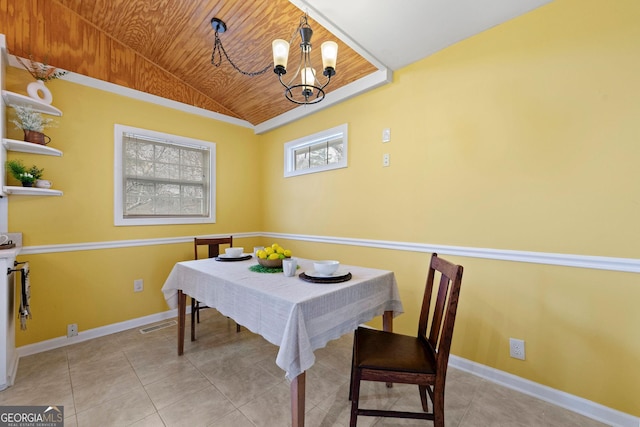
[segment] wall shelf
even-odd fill
[[[2,90],[2,96],[7,106],[10,107],[11,105],[28,106],[34,110],[42,113],[57,116],[62,116],[62,111],[55,107],[51,105],[30,97],[5,90]]]
[[[7,138],[3,138],[2,142],[4,146],[8,151],[21,152],[25,153],[45,155],[56,156],[61,156],[64,154],[60,150],[42,145],[37,144],[24,141],[21,141]]]
[[[33,187],[9,186],[4,186],[3,190],[5,194],[18,195],[23,195],[38,196],[36,195],[45,196],[62,196],[63,192],[59,190],[46,189]]]

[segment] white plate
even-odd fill
[[[332,274],[328,275],[317,272],[314,270],[304,271],[305,275],[309,277],[320,278],[330,278],[341,277],[345,276],[350,273],[347,269],[343,269],[339,268],[337,271]]]
[[[248,255],[253,255],[248,253],[243,253],[242,255],[238,257],[234,257],[229,255],[225,253],[226,254],[221,254],[217,257],[219,258],[228,259],[237,259],[245,257]]]

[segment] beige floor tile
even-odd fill
[[[74,400],[77,414],[91,408],[121,397],[133,391],[144,390],[138,378],[130,366],[121,373],[116,376],[102,378],[98,381],[79,387],[74,386],[73,389]]]
[[[117,338],[113,335],[108,335],[108,336],[96,338],[66,347],[68,359],[71,366],[81,362],[85,363],[103,359],[105,357],[113,353],[122,353]]]
[[[143,388],[141,386],[128,393],[122,394],[116,398],[100,404],[95,405],[84,411],[79,411],[77,415],[78,427],[110,427],[108,426],[118,427],[127,426],[143,419],[155,413],[155,408]]]
[[[270,427],[277,426],[282,427],[291,426],[290,396],[290,390],[288,382],[281,382],[281,383],[242,406],[239,409],[256,427]],[[310,409],[307,407],[305,412]]]
[[[144,386],[149,396],[157,409],[162,409],[181,400],[185,399],[188,395],[199,392],[211,386],[210,382],[194,366],[184,366],[181,370],[150,384]]]
[[[232,412],[219,419],[214,421],[209,427],[255,427],[253,423],[246,418],[238,409]]]
[[[108,353],[101,359],[94,358],[90,360],[84,361],[78,360],[70,365],[69,370],[72,384],[74,389],[81,388],[105,381],[130,373],[134,372],[126,356],[122,351],[115,353]]]
[[[319,404],[325,400],[337,394],[341,387],[344,391],[343,398],[348,399],[348,388],[349,376],[342,375],[330,367],[320,363],[315,363],[306,373],[306,382],[308,385],[306,394],[307,402],[312,405]]]
[[[33,375],[37,378],[50,375],[56,377],[62,374],[68,374],[69,366],[67,356],[67,352],[65,348],[60,348],[36,354],[26,357],[20,359],[18,365],[18,375],[24,380],[31,379]]]
[[[167,427],[180,426],[189,427],[208,426],[215,420],[223,417],[236,409],[231,402],[227,399],[214,386],[210,386],[200,391],[189,395],[187,400],[186,398],[157,411]]]
[[[64,423],[64,427],[76,427],[78,426],[77,422],[77,418],[75,414],[70,416],[65,416]],[[66,407],[65,410],[66,412]]]
[[[158,413],[154,413],[138,421],[131,424],[131,427],[164,427],[165,425]]]
[[[64,405],[66,426],[122,426],[153,427],[158,426],[281,427],[290,425],[290,388],[282,370],[275,364],[278,348],[245,328],[236,334],[235,323],[213,310],[203,310],[198,328],[198,341],[191,343],[187,334],[184,356],[177,356],[176,326],[141,335],[138,328],[26,357],[20,360],[16,384],[0,393],[0,405]],[[510,390],[468,373],[451,368],[448,373],[445,400],[445,416],[448,427],[506,427],[531,426],[562,427],[604,427],[601,423],[551,404]],[[307,373],[306,427],[335,427],[348,425],[350,416],[349,385],[352,344],[352,335],[348,334],[315,351],[316,363]],[[360,406],[370,408],[405,410],[421,410],[416,386],[396,385],[389,390],[383,383],[363,382]],[[427,421],[358,417],[358,427],[379,427],[411,425],[432,425]]]
[[[65,416],[76,414],[71,384],[68,373],[62,374],[58,378],[46,375],[44,378],[39,378],[35,375],[31,375],[28,380],[18,376],[15,385],[6,389],[0,393],[0,405],[4,406],[9,405],[45,405],[64,406]]]
[[[284,382],[283,378],[277,379],[268,374],[260,366],[254,365],[249,365],[240,370],[217,370],[215,376],[203,371],[211,383],[219,390],[237,407],[238,407],[263,394],[275,386]]]
[[[151,347],[143,349],[125,351],[126,356],[138,377],[143,385],[157,381],[176,372],[193,367],[192,363],[187,358],[177,355],[177,350],[174,348],[166,348],[161,346],[160,348],[155,347]]]

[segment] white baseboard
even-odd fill
[[[143,317],[80,332],[77,336],[69,338],[67,337],[60,337],[16,348],[19,357],[27,356],[85,341],[138,327],[144,326],[171,318],[177,317],[177,309],[171,310]],[[187,313],[190,313],[190,307],[187,307]]]
[[[640,427],[640,418],[609,408],[597,403],[534,382],[457,356],[451,355],[449,361],[450,366],[470,373],[506,387],[564,408],[609,425],[617,427]]]

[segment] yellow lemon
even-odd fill
[[[291,257],[292,253],[292,251],[288,249],[286,249],[285,251],[284,249],[283,255],[284,253],[285,257]]]
[[[285,250],[283,248],[279,247],[276,250],[277,253],[280,254],[284,254]]]
[[[271,253],[268,257],[269,260],[275,260],[279,259],[279,254],[275,253]]]
[[[272,244],[271,248],[275,251],[280,246],[276,243]]]
[[[260,250],[257,252],[257,256],[262,259],[266,259],[267,255],[267,254],[264,250]]]
[[[270,247],[266,247],[264,251],[265,251],[267,255],[270,255],[274,253],[274,250]]]

